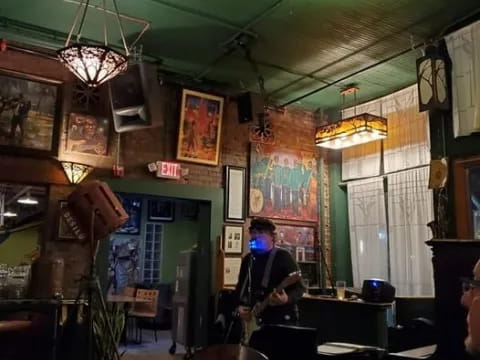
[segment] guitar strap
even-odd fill
[[[262,288],[267,288],[270,280],[271,271],[274,259],[278,248],[274,247],[273,247],[269,255],[265,269],[263,277],[261,284]]]

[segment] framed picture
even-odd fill
[[[317,171],[317,165],[315,153],[301,150],[282,149],[271,145],[263,145],[259,147],[252,145],[250,159],[250,183],[249,206],[249,215],[253,216],[314,222],[318,221],[318,213],[317,192],[318,188]]]
[[[184,88],[182,96],[179,133],[177,151],[177,159],[185,161],[210,165],[218,165],[221,129],[223,113],[223,107],[224,99],[221,97],[185,89]]]
[[[226,254],[242,254],[243,250],[243,226],[237,226],[225,225],[224,228],[224,232],[223,249]]]
[[[141,223],[142,198],[134,195],[129,194],[115,193],[122,204],[129,217],[125,224],[116,232],[117,234],[140,235]]]
[[[225,195],[225,207],[224,211],[225,215],[225,221],[230,222],[244,222],[246,215],[246,207],[245,205],[246,201],[245,197],[246,181],[246,169],[241,167],[231,166],[225,166],[225,184],[226,188]]]
[[[148,199],[148,221],[173,221],[174,219],[175,202],[170,200],[158,199]]]
[[[86,154],[106,156],[108,150],[109,120],[106,118],[74,113],[70,113],[69,122],[67,132],[66,150],[70,152],[74,152]]]
[[[289,251],[296,260],[297,262],[312,261],[316,261],[315,249],[316,245],[315,236],[315,229],[312,227],[299,226],[283,225],[276,225],[277,241],[276,245]]]
[[[74,233],[68,225],[62,215],[62,209],[66,208],[67,206],[67,201],[61,200],[63,201],[59,201],[59,205],[60,209],[58,219],[59,217],[58,228],[58,239],[60,240],[69,239],[76,239],[76,237]]]
[[[241,262],[242,259],[239,257],[224,257],[223,278],[223,286],[235,286],[238,281],[238,277],[240,272]]]
[[[47,156],[56,155],[58,151],[59,131],[62,118],[62,82],[16,72],[0,69],[0,146],[3,152],[22,155],[42,155]]]

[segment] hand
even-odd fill
[[[250,321],[252,317],[251,313],[251,309],[250,307],[240,306],[238,308],[238,312],[241,319],[245,321]]]
[[[269,305],[274,306],[283,305],[287,303],[288,301],[288,296],[283,289],[281,292],[274,291],[269,297]]]

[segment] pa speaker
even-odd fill
[[[261,99],[260,95],[248,92],[241,95],[237,98],[238,118],[240,123],[246,123],[254,121],[257,117],[257,114],[263,113],[263,109],[264,105]]]
[[[368,279],[363,281],[362,292],[362,299],[367,302],[382,303],[386,303],[393,302],[395,298],[395,288],[389,283],[383,280],[379,279]]]
[[[109,82],[109,88],[111,105],[115,128],[116,132],[124,132],[145,128],[151,126],[151,118],[149,108],[148,93],[149,95],[144,67],[142,63],[138,63],[130,66],[126,72],[116,77]]]

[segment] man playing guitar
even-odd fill
[[[236,292],[239,305],[238,314],[245,324],[255,319],[260,328],[266,325],[296,325],[298,321],[298,311],[297,302],[302,296],[305,290],[298,276],[299,272],[297,264],[288,251],[275,247],[275,226],[272,221],[262,218],[254,218],[249,228],[251,238],[250,243],[250,252],[242,260]],[[253,332],[248,345],[269,356],[270,350],[275,341],[268,336],[268,331],[260,330]],[[257,315],[251,313],[256,311],[261,303],[268,306],[261,306],[261,313]],[[277,292],[277,286],[283,289]]]

